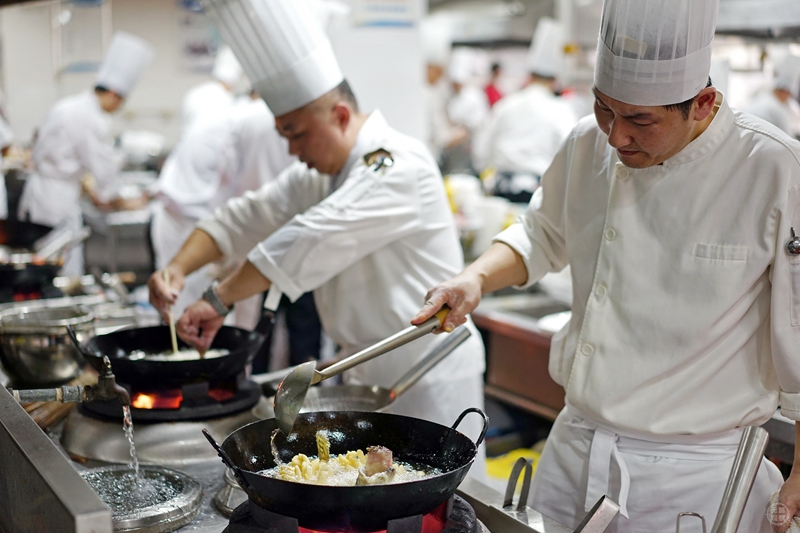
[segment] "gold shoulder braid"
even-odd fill
[[[376,171],[393,166],[394,162],[391,153],[384,149],[381,148],[373,152],[364,155],[363,159],[366,165],[374,171]]]

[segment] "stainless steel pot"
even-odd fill
[[[49,309],[18,309],[0,316],[0,363],[16,387],[24,386],[29,387],[56,386],[67,382],[80,374],[86,363],[83,357],[73,344],[68,335],[66,326],[72,326],[81,341],[94,336],[94,316],[89,309],[81,306],[72,306]]]

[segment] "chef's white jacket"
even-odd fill
[[[276,131],[274,117],[262,99],[254,100],[248,98],[235,105],[226,116],[196,126],[179,142],[166,161],[154,189],[158,201],[154,204],[151,236],[158,269],[166,267],[193,230],[199,220],[211,216],[215,208],[224,205],[229,199],[274,180],[280,172],[295,160],[288,152],[287,142]],[[173,310],[179,316],[187,306],[198,300],[213,278],[212,268],[208,267],[190,275]],[[236,323],[244,325],[237,315]]]
[[[774,125],[786,133],[793,136],[795,133],[794,120],[796,113],[794,109],[787,103],[782,102],[777,98],[772,90],[765,90],[758,94],[750,104],[746,107],[745,111]]]
[[[489,112],[489,104],[485,92],[480,88],[468,85],[464,85],[459,92],[453,94],[448,101],[446,107],[448,117],[451,123],[461,125],[467,128],[470,132],[474,132],[485,120]]]
[[[182,136],[186,135],[196,126],[216,121],[228,115],[235,102],[235,95],[216,80],[210,80],[193,87],[185,94],[182,103]]]
[[[540,208],[530,207],[517,223],[497,236],[525,259],[529,286],[547,272],[571,265],[574,296],[571,322],[552,339],[549,371],[554,380],[565,388],[567,401],[596,422],[617,428],[629,436],[702,435],[765,422],[780,404],[783,415],[800,421],[800,367],[796,351],[800,341],[800,256],[790,256],[785,249],[793,227],[800,231],[800,145],[770,124],[731,109],[718,93],[718,110],[707,130],[664,164],[639,170],[622,165],[592,116],[579,121],[543,178]]]
[[[463,268],[463,258],[454,221],[437,166],[423,144],[390,128],[381,114],[375,110],[362,127],[344,168],[335,176],[322,175],[298,161],[283,172],[275,182],[233,200],[197,226],[211,236],[225,256],[244,255],[292,301],[312,289],[325,332],[342,348],[342,356],[357,352],[407,327],[420,307],[429,288],[457,274]],[[428,349],[443,338],[429,335],[348,371],[347,381],[390,386]],[[473,376],[479,379],[484,367],[484,349],[476,332],[458,349],[424,377],[417,387]],[[382,148],[390,153],[394,164],[379,169],[366,165],[364,156]],[[459,398],[449,393],[443,402],[482,402],[482,398]]]
[[[12,144],[14,138],[12,129],[0,111],[0,149],[4,149]],[[1,175],[0,178],[0,219],[7,219],[8,215],[8,205],[5,181]],[[0,165],[2,162],[3,158],[0,154]]]
[[[79,203],[81,192],[81,180],[88,172],[94,176],[98,195],[101,200],[110,200],[116,190],[115,179],[123,163],[123,154],[114,148],[111,137],[111,119],[109,113],[104,112],[94,91],[91,90],[63,98],[56,103],[39,129],[32,155],[34,170],[28,178],[19,205],[19,215],[21,219],[53,227],[64,224],[77,231],[82,224]],[[65,265],[65,275],[78,275],[82,273],[82,262],[78,248]]]
[[[535,82],[517,93],[510,94],[495,104],[485,125],[477,130],[473,144],[473,157],[477,169],[484,169],[490,167],[502,172],[529,173],[540,176],[545,172],[562,143],[575,125],[578,119],[570,106],[552,93],[548,88]]]

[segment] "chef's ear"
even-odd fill
[[[334,120],[341,130],[346,130],[351,119],[353,111],[347,103],[343,101],[339,101],[335,103],[332,111]]]
[[[706,87],[700,91],[694,100],[695,112],[694,119],[697,121],[701,121],[707,118],[712,112],[714,108],[716,100],[716,89],[713,87]]]

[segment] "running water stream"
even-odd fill
[[[126,437],[130,445],[130,449],[131,461],[127,464],[133,471],[135,476],[139,477],[139,465],[138,458],[136,454],[135,446],[133,438],[134,432],[130,406],[123,406],[123,426]]]

